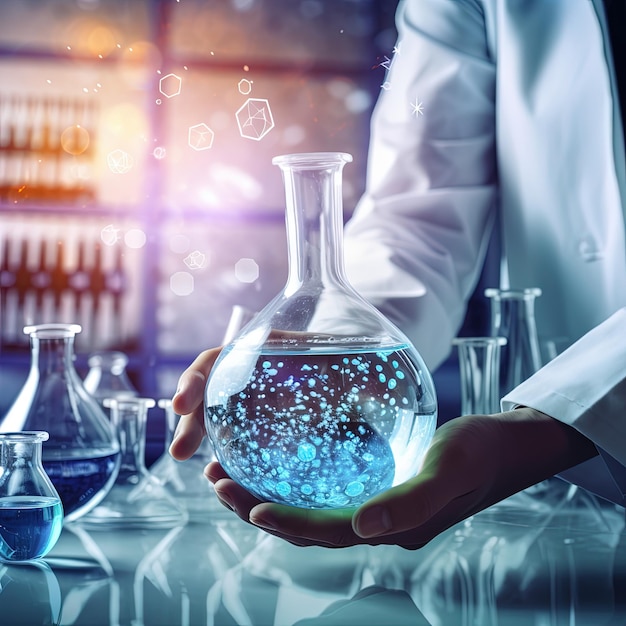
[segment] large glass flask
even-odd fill
[[[24,332],[30,336],[31,356],[31,367],[26,381],[13,404],[0,424],[0,433],[30,430],[44,430],[51,436],[43,449],[43,465],[62,500],[66,522],[74,521],[99,503],[106,494],[115,480],[119,466],[119,446],[112,427],[99,404],[87,393],[74,366],[74,337],[82,328],[76,324],[44,324],[24,327]]]
[[[175,501],[145,466],[145,448],[146,426],[148,409],[154,407],[155,401],[149,398],[129,397],[108,399],[105,403],[111,410],[111,419],[119,438],[121,449],[121,465],[115,483],[101,503],[80,520],[81,525],[89,529],[100,530],[132,528],[137,529],[166,529],[185,524],[189,518],[183,506]]]
[[[353,290],[346,278],[343,265],[341,170],[352,156],[340,153],[287,154],[272,161],[281,168],[286,191],[286,218],[290,272],[284,289],[222,350],[207,382],[205,396],[205,426],[216,455],[230,476],[259,498],[305,508],[334,508],[358,505],[377,494],[416,475],[436,426],[437,406],[433,381],[418,351],[397,328]]]
[[[0,434],[0,561],[27,561],[45,556],[58,540],[63,525],[63,510],[60,497],[42,467],[42,442],[48,440],[48,432],[17,432]]]

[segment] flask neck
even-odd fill
[[[33,442],[21,441],[9,442],[5,441],[0,446],[0,456],[1,460],[0,465],[5,471],[14,469],[25,468],[42,465],[42,447],[41,442]]]
[[[147,413],[149,407],[154,406],[154,402],[147,399],[134,398],[108,399],[105,403],[111,410],[111,419],[116,432],[120,448],[120,468],[117,481],[131,483],[137,480],[139,475],[147,473],[144,460]]]
[[[336,286],[343,288],[347,285],[343,262],[342,168],[348,160],[344,154],[332,154],[312,155],[294,155],[278,158],[273,161],[281,167],[286,192],[286,216],[289,268],[286,291],[292,293],[306,284],[313,293]]]
[[[74,371],[74,336],[69,336],[42,338],[35,336],[31,336],[31,367],[41,373],[51,374],[55,373],[62,374],[68,374]]]

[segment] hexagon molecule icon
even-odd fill
[[[211,149],[214,138],[214,133],[205,123],[200,123],[189,128],[188,139],[188,143],[190,147],[198,151],[202,150]]]
[[[133,167],[133,159],[131,155],[120,149],[115,149],[107,155],[107,163],[111,172],[118,174],[125,174]]]
[[[162,77],[159,82],[159,90],[165,97],[170,98],[179,95],[181,91],[181,87],[182,81],[180,77],[175,74],[171,73]]]
[[[265,99],[250,98],[236,111],[236,116],[241,136],[258,141],[262,139],[274,126],[274,122],[269,102]]]

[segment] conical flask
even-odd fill
[[[89,370],[83,382],[85,388],[105,409],[105,414],[109,411],[104,405],[104,399],[120,397],[137,397],[139,393],[129,380],[126,369],[128,362],[128,356],[122,352],[116,351],[101,351],[90,354],[88,360]]]
[[[88,529],[96,530],[123,529],[166,529],[185,524],[189,517],[184,507],[173,499],[145,466],[145,444],[147,413],[149,408],[154,407],[155,401],[149,398],[129,397],[120,397],[105,401],[111,410],[111,420],[116,430],[120,442],[121,452],[121,465],[116,481],[104,499],[92,510],[80,520],[81,525]]]
[[[24,327],[24,332],[30,336],[31,365],[27,380],[0,425],[0,432],[31,431],[47,431],[50,438],[43,447],[43,465],[61,498],[67,522],[74,521],[98,504],[106,494],[115,480],[119,467],[119,446],[112,427],[97,401],[87,393],[74,366],[74,337],[82,328],[75,324],[44,324]]]
[[[358,505],[378,493],[413,477],[418,471],[436,426],[437,408],[434,385],[423,360],[409,339],[352,288],[344,273],[343,254],[341,171],[352,156],[341,153],[310,153],[276,157],[273,162],[281,168],[286,192],[286,220],[290,271],[284,289],[221,351],[207,382],[205,394],[205,426],[215,454],[230,476],[259,498],[305,508],[334,508]]]

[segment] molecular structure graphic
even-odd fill
[[[167,98],[171,98],[180,94],[182,81],[180,77],[175,74],[171,73],[162,77],[159,82],[159,91]]]
[[[131,155],[121,149],[117,149],[107,154],[107,163],[111,172],[118,174],[125,174],[133,167],[133,159]]]
[[[214,133],[205,123],[199,123],[189,128],[188,139],[188,143],[191,148],[198,151],[210,149],[212,146],[214,138]]]
[[[118,234],[120,229],[114,227],[113,224],[109,224],[101,230],[101,239],[105,245],[110,246],[114,245],[119,239],[119,235]]]
[[[200,269],[204,266],[206,258],[204,254],[197,250],[188,255],[183,261],[190,270]]]
[[[240,134],[242,137],[258,141],[267,135],[274,127],[274,122],[268,99],[249,98],[236,112],[236,116]]]

